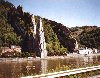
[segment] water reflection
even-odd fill
[[[41,73],[43,73],[43,74],[47,72],[47,60],[41,60]]]
[[[83,58],[78,57],[76,58],[71,57],[73,58],[61,58],[51,59],[45,60],[47,59],[37,60],[30,61],[18,62],[10,62],[12,61],[6,62],[0,62],[0,78],[20,78],[21,76],[34,75],[38,74],[51,72],[64,70],[76,68],[89,66],[94,65],[99,65],[100,63],[99,64],[100,58],[100,56],[92,56],[94,57],[90,56],[87,56]]]

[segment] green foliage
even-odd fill
[[[70,28],[70,31],[73,32],[78,31],[79,27],[75,26],[77,27],[74,27]]]
[[[61,45],[57,36],[56,33],[55,34],[52,28],[50,23],[48,23],[46,19],[43,19],[43,23],[45,35],[47,45],[47,49],[49,53],[48,55],[60,55],[68,51],[67,50],[66,48],[65,48]]]
[[[20,41],[20,37],[17,36],[15,32],[14,34],[14,31],[12,30],[14,30],[11,26],[9,23],[8,25],[7,18],[4,16],[5,15],[0,12],[0,44],[2,47],[5,42],[6,46],[12,44],[18,44]]]
[[[85,47],[96,48],[100,49],[100,42],[99,44],[100,40],[100,34],[99,36],[100,32],[100,28],[96,26],[84,26],[80,27],[73,27],[69,30],[71,30],[71,35],[75,38],[77,39],[79,46],[80,47]]]
[[[21,57],[36,57],[36,54],[35,53],[23,52],[22,54],[21,52]]]
[[[81,44],[87,46],[85,47],[95,48],[99,48],[100,46],[100,34],[99,36],[100,32],[100,28],[96,28],[96,29],[90,31],[86,31],[85,33],[85,31],[79,35],[80,42]]]

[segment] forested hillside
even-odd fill
[[[1,20],[0,25],[0,45],[3,46],[9,46],[13,44],[14,45],[20,45],[22,49],[22,52],[27,52],[34,53],[38,52],[38,45],[34,46],[33,45],[35,44],[34,41],[35,36],[34,38],[33,28],[34,26],[32,20],[32,14],[31,14],[27,12],[23,12],[23,10],[22,6],[19,5],[17,8],[12,4],[7,1],[1,0],[0,1],[0,22]],[[76,43],[75,39],[73,39],[70,35],[70,30],[65,26],[60,23],[54,22],[56,21],[49,20],[45,18],[42,18],[43,25],[45,37],[46,42],[47,46],[48,55],[61,55],[67,52],[73,52],[75,47],[75,41]],[[39,24],[39,19],[42,17],[38,16],[35,16],[35,22],[38,27]]]
[[[13,44],[19,45],[21,40],[20,41],[20,36],[17,35],[15,31],[14,33],[14,28],[12,27],[10,23],[8,23],[8,13],[10,9],[13,5],[12,4],[8,2],[4,2],[3,0],[0,0],[0,46],[9,46]]]
[[[73,52],[75,48],[76,44],[76,38],[77,40],[80,48],[81,47],[99,48],[100,48],[100,28],[96,26],[92,26],[74,27],[70,28],[70,29],[63,25],[64,24],[58,23],[57,22],[44,18],[43,18],[39,16],[34,16],[35,20],[35,25],[36,23],[37,28],[36,30],[40,29],[38,28],[40,20],[40,17],[42,20],[43,28],[46,44],[46,48],[48,52],[48,55],[62,55],[67,53],[68,52]],[[17,8],[12,4],[7,1],[1,0],[0,1],[0,47],[6,46],[10,47],[12,45],[17,45],[21,46],[23,54],[24,53],[26,52],[31,53],[35,53],[37,54],[39,52],[38,47],[39,49],[38,40],[38,39],[35,41],[34,29],[33,19],[32,17],[33,15],[27,12],[25,12],[23,11],[23,7],[19,5]]]
[[[96,48],[100,49],[100,27],[94,26],[84,26],[82,27],[75,27],[70,29],[71,31],[71,35],[73,35],[78,41],[80,45],[80,47],[87,47],[92,48]]]

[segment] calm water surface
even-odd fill
[[[90,57],[86,57],[80,58],[82,57],[72,58],[74,57],[70,58],[68,58],[62,57],[64,58],[49,59],[48,60],[44,59],[40,60],[24,61],[23,62],[17,61],[18,62],[12,61],[6,61],[6,62],[2,60],[2,62],[0,59],[0,78],[20,78],[22,76],[34,75],[44,73],[53,72],[58,71],[71,69],[76,68],[90,66],[96,65],[100,65],[100,56],[92,56]]]

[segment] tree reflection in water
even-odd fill
[[[93,56],[95,57],[90,57],[78,58],[80,57],[74,58],[62,58],[50,59],[46,60],[48,59],[37,60],[29,61],[20,62],[18,61],[14,62],[8,61],[10,62],[0,62],[0,78],[20,78],[22,76],[34,75],[44,73],[59,71],[63,70],[67,70],[77,68],[83,67],[96,65],[100,65],[99,60],[100,62],[100,56]]]

